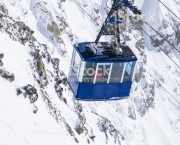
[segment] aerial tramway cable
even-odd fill
[[[157,0],[165,7],[172,13],[180,20],[180,18],[172,11],[160,0]]]

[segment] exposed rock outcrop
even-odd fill
[[[1,54],[0,52],[0,67],[4,66],[3,65],[3,63],[1,59],[5,56],[4,55],[3,53]]]
[[[84,131],[84,129],[82,128],[76,128],[76,130],[78,134],[82,134]]]
[[[8,11],[7,7],[3,4],[0,3],[0,11],[8,15]]]
[[[4,56],[4,54],[2,53],[0,53],[0,58],[1,60]]]
[[[27,97],[29,97],[31,103],[34,103],[38,98],[37,89],[32,86],[33,85],[28,84],[27,86],[22,87],[22,88],[24,91],[24,95]]]
[[[9,72],[4,69],[1,69],[0,67],[0,76],[5,79],[11,82],[13,82],[15,79],[15,75],[14,74]]]
[[[52,23],[47,25],[47,30],[54,34],[54,36],[56,39],[57,41],[60,35],[60,31],[58,26],[53,20]]]

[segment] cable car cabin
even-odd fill
[[[126,98],[129,96],[132,83],[132,78],[137,58],[128,46],[121,42],[120,35],[120,30],[119,25],[124,22],[125,18],[125,6],[132,10],[134,14],[141,14],[141,11],[136,8],[132,3],[127,0],[113,0],[113,4],[111,9],[108,14],[108,15],[95,41],[96,42],[86,42],[80,43],[75,45],[74,48],[68,80],[75,97],[79,100],[114,100]],[[107,35],[111,36],[111,42],[99,42],[101,35]]]
[[[70,71],[68,80],[71,88],[77,100],[110,100],[110,99],[114,100],[126,98],[129,96],[130,91],[132,83],[132,78],[136,61],[137,61],[137,58],[128,46],[121,46],[121,49],[124,55],[114,55],[109,51],[111,50],[110,45],[106,45],[106,49],[102,48],[98,48],[100,49],[98,53],[94,53],[88,45],[92,45],[93,43],[86,42],[84,43],[80,43],[76,45],[73,53]]]

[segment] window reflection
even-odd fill
[[[92,63],[86,62],[83,76],[83,80],[81,81],[89,83],[93,83],[95,75],[97,63]]]
[[[82,65],[81,65],[83,68],[80,74],[80,81],[88,83],[94,83],[95,80],[95,83],[108,83],[109,80],[109,83],[118,83],[130,81],[132,80],[133,71],[134,71],[135,62],[119,63],[100,63],[82,62]],[[77,64],[77,62],[75,66],[79,66],[81,64]],[[75,69],[76,72],[78,72],[78,69]],[[95,78],[96,75],[96,80]],[[77,58],[76,60],[78,60]]]
[[[120,83],[121,81],[122,76],[124,67],[124,63],[114,63],[112,67],[111,76],[110,77],[110,81],[108,82],[113,83]]]
[[[126,65],[125,69],[124,74],[123,82],[131,81],[132,79],[133,72],[134,70],[135,62],[127,62]]]
[[[75,56],[72,68],[77,77],[79,76],[80,67],[81,63],[81,59],[78,53],[76,51]]]
[[[96,76],[96,83],[107,83],[108,82],[108,78],[109,76],[111,63],[99,63],[99,64]]]

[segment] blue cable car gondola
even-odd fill
[[[123,7],[128,7],[136,14],[140,14],[140,11],[127,0],[115,0],[111,9],[107,17],[95,42],[85,42],[74,45],[74,49],[71,62],[71,66],[69,74],[68,81],[73,92],[77,100],[116,100],[120,99],[127,98],[129,95],[132,83],[132,78],[136,61],[137,61],[137,58],[128,46],[120,43],[119,22],[123,22],[123,17],[118,14],[124,12],[120,9]],[[106,42],[99,42],[99,40],[102,35],[113,35],[112,39],[110,43]]]

